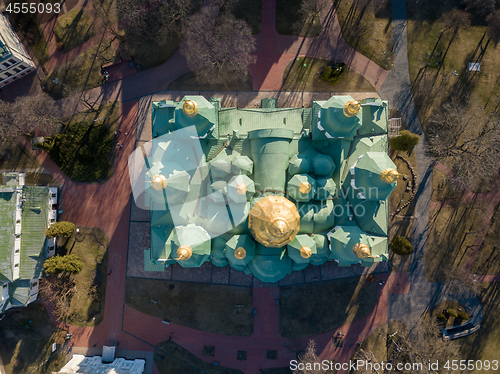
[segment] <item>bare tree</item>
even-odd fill
[[[182,50],[190,67],[201,81],[208,83],[221,83],[226,81],[227,77],[234,76],[241,76],[245,77],[248,75],[247,66],[256,60],[251,54],[255,49],[255,41],[251,34],[251,28],[243,21],[237,19],[229,13],[222,13],[219,7],[212,1],[208,1],[200,10],[198,14],[191,17],[187,23],[184,43]]]
[[[470,14],[464,11],[454,8],[454,9],[442,15],[441,20],[444,25],[446,30],[450,30],[454,37],[460,29],[468,29],[471,25]]]
[[[486,17],[487,25],[487,30],[488,36],[495,44],[496,46],[500,41],[500,10],[495,10]]]
[[[299,363],[298,368],[295,372],[302,374],[328,374],[333,371],[326,367],[320,363],[317,355],[316,354],[316,344],[314,340],[309,340],[308,345],[305,352],[298,357],[298,361]]]
[[[76,283],[70,273],[64,272],[57,275],[46,278],[40,280],[39,287],[39,293],[42,298],[52,303],[54,307],[54,312],[59,319],[63,320],[69,316],[71,312],[71,301],[78,291],[79,296],[91,300],[95,300],[97,293],[96,286],[89,281],[81,285],[82,290],[78,290]]]
[[[165,45],[174,36],[179,36],[182,31],[180,21],[188,17],[192,11],[195,3],[199,0],[170,0],[166,1],[158,0],[118,0],[116,4],[116,9],[107,8],[108,3],[100,0],[94,2],[93,9],[94,14],[102,21],[103,33],[109,32],[113,37],[112,41],[118,39],[123,47],[129,55],[133,55],[140,47],[144,40],[155,40],[161,45]],[[118,16],[118,23],[115,19],[111,12],[116,12]]]
[[[482,183],[489,182],[493,179],[497,172],[499,167],[500,139],[500,122],[497,115],[493,113],[484,120],[484,111],[476,100],[472,100],[468,108],[454,99],[450,102],[443,104],[442,109],[431,117],[429,121],[428,140],[430,151],[437,159],[451,167],[458,179],[474,190],[478,188]]]
[[[484,16],[491,13],[495,9],[496,1],[494,0],[462,0],[462,5],[464,5],[466,11],[470,11],[474,14],[479,17]]]
[[[65,116],[68,115],[66,108],[61,108],[47,93],[40,93],[36,95],[18,97],[14,103],[9,103],[0,101],[0,142],[4,143],[12,140],[20,136],[30,137],[34,134],[44,136],[52,135],[55,132],[63,125]]]
[[[321,11],[325,9],[327,6],[331,6],[330,2],[323,0],[302,0],[299,10],[299,19],[294,23],[293,28],[295,32],[299,32],[305,27],[313,27],[315,19],[319,16]],[[318,26],[321,28],[321,25]]]
[[[399,370],[398,373],[408,374],[412,374],[416,372],[425,374],[446,373],[453,373],[449,370],[440,365],[438,369],[429,367],[428,362],[445,362],[460,359],[460,346],[454,341],[444,341],[442,338],[442,330],[436,319],[424,318],[418,321],[410,330],[408,334],[398,332],[394,335],[388,337],[387,346],[388,350],[387,357],[389,362],[408,363],[409,370]]]

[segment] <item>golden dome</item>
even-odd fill
[[[399,176],[400,175],[397,170],[390,168],[389,168],[385,170],[380,174],[381,179],[386,183],[390,183],[388,184],[395,182]]]
[[[361,259],[369,257],[374,257],[372,256],[371,255],[370,249],[367,244],[362,243],[358,243],[354,245],[353,250],[353,251],[356,256],[357,257]]]
[[[300,193],[305,194],[306,194],[310,192],[312,188],[311,184],[308,182],[303,182],[299,185],[299,189]]]
[[[235,186],[235,190],[236,194],[241,195],[245,194],[247,192],[247,188],[245,184],[243,183],[239,183]]]
[[[289,243],[294,239],[300,228],[300,216],[295,205],[286,198],[279,196],[267,196],[256,203],[249,213],[249,222],[248,226],[252,234],[257,241],[267,247],[281,247]]]
[[[189,245],[183,245],[177,248],[176,254],[179,261],[180,260],[184,261],[190,259],[192,255],[193,254],[192,249]]]
[[[306,258],[307,258],[311,257],[312,253],[312,251],[309,247],[305,246],[304,246],[299,249],[301,257]]]
[[[185,100],[184,105],[183,103],[182,109],[184,114],[189,117],[193,117],[197,115],[199,110],[198,105],[195,101],[191,100]]]
[[[235,258],[241,260],[245,258],[246,256],[246,250],[242,247],[237,247],[235,250],[234,254]]]
[[[159,191],[166,188],[168,184],[167,178],[164,175],[158,174],[151,178],[151,187],[155,190]]]
[[[347,117],[353,117],[359,114],[360,110],[361,110],[361,106],[359,102],[355,100],[350,100],[345,103],[343,111],[344,113]]]

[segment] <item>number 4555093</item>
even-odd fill
[[[10,2],[5,10],[10,13],[50,13],[54,12],[55,13],[59,13],[61,9],[59,3],[54,4],[48,3],[47,4],[41,3],[36,4],[34,3],[14,3]]]

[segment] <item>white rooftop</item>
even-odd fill
[[[57,373],[52,374],[143,374],[145,363],[144,359],[127,360],[123,358],[115,358],[113,362],[106,364],[102,362],[101,356],[87,357],[76,353],[71,360]]]

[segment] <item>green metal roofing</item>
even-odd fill
[[[226,242],[224,238],[220,237],[216,237],[212,242],[212,248],[211,253],[212,257],[211,261],[214,266],[221,267],[228,265],[228,259],[226,258],[225,251],[225,246]]]
[[[249,268],[254,276],[258,279],[263,282],[275,283],[282,279],[292,271],[292,259],[286,254],[282,256],[278,255],[267,256],[263,255],[256,255],[248,265]]]
[[[361,229],[368,233],[379,235],[387,236],[388,232],[388,204],[387,200],[379,201],[352,199],[354,217],[356,222]]]
[[[301,256],[300,249],[303,247],[308,247],[314,255],[316,252],[316,243],[313,238],[308,235],[297,235],[292,242],[287,245],[287,252],[289,257],[296,263],[308,263],[311,261],[311,257],[305,258]]]
[[[330,156],[321,154],[319,154],[312,159],[312,164],[314,172],[317,176],[324,176],[331,177],[336,167],[335,164]]]
[[[16,192],[12,193],[0,192],[0,279],[13,280],[12,267],[12,255],[14,247],[15,235],[15,214]]]
[[[366,102],[363,103],[362,108],[362,125],[358,132],[359,135],[379,134],[383,133],[387,133],[388,129],[388,105],[387,101],[383,101],[379,99],[377,99],[370,102],[370,104],[377,104],[380,106],[374,105],[366,105]]]
[[[315,198],[318,200],[324,200],[335,197],[337,196],[338,192],[336,185],[332,178],[323,178],[321,179],[316,179],[316,193]]]
[[[353,100],[351,96],[333,96],[322,105],[317,117],[316,130],[324,134],[325,138],[343,138],[352,140],[357,131],[361,126],[361,120],[362,112],[355,116],[351,117],[346,117],[343,111],[344,106],[348,101]]]
[[[398,170],[394,163],[386,153],[378,152],[368,152],[361,157],[354,168],[354,181],[356,189],[360,191],[364,197],[369,200],[385,200],[396,187],[397,182],[389,183],[384,182],[380,177],[381,172],[389,168]]]
[[[329,242],[325,235],[314,234],[313,238],[316,244],[316,253],[312,255],[310,263],[314,265],[321,265],[327,261],[330,254]]]
[[[301,174],[308,174],[311,169],[311,158],[306,155],[295,155],[290,159],[288,167],[288,171],[290,175]]]
[[[316,192],[316,180],[309,175],[305,174],[297,174],[292,177],[289,181],[287,185],[287,192],[291,198],[298,202],[306,202],[311,200],[315,196]],[[309,184],[310,188],[309,192],[303,193],[300,190],[300,186],[303,184]]]
[[[236,130],[241,137],[246,137],[251,131],[265,129],[289,129],[292,133],[299,134],[303,130],[302,108],[253,109],[222,108],[219,113],[219,132],[220,136],[231,135]]]
[[[19,279],[9,284],[9,292],[10,298],[9,302],[10,302],[12,306],[27,306],[30,296],[30,279]]]
[[[23,204],[22,213],[21,259],[20,260],[20,277],[24,279],[35,279],[40,277],[43,269],[44,253],[43,251],[46,238],[45,233],[48,226],[48,215],[49,187],[33,186],[24,186],[23,189],[26,199]]]
[[[255,187],[254,183],[252,179],[245,175],[237,175],[232,178],[227,185],[227,194],[228,198],[235,202],[243,203],[251,199],[255,192]],[[239,192],[243,192],[238,189],[243,185],[245,186],[246,192],[242,194],[237,193]]]
[[[207,100],[202,96],[188,96],[190,95],[184,97],[182,101],[178,103],[174,113],[175,124],[178,129],[185,128],[191,126],[195,126],[197,132],[200,137],[207,135],[210,130],[214,129],[217,122],[216,110],[213,104]],[[192,100],[196,102],[198,106],[198,113],[195,117],[190,117],[184,114],[182,107],[185,100]]]
[[[253,171],[253,161],[247,156],[237,155],[239,156],[235,156],[232,160],[232,165],[231,172],[236,175],[238,174],[251,175]]]
[[[225,248],[225,254],[231,266],[237,270],[244,271],[250,261],[254,258],[255,254],[256,244],[249,235],[235,235],[226,243]],[[236,258],[234,252],[239,247],[245,248],[246,254],[245,258],[241,259]]]

